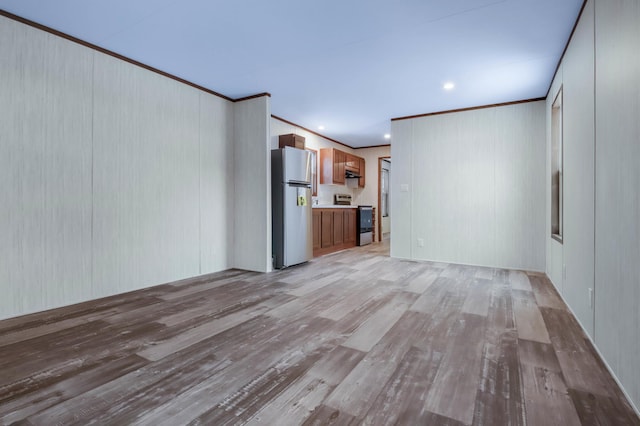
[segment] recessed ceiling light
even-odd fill
[[[384,137],[386,139],[390,139],[391,137],[391,135],[389,134],[385,134]]]
[[[319,127],[318,125],[318,130],[325,130],[325,126],[321,125]]]
[[[451,90],[455,88],[455,84],[452,82],[446,82],[443,86],[444,89],[447,90]]]

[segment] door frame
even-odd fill
[[[378,230],[376,239],[378,242],[382,241],[382,226],[381,203],[381,183],[382,165],[382,161],[386,159],[390,160],[392,156],[386,156],[378,157],[378,195],[377,193],[378,199],[378,217],[377,226]]]

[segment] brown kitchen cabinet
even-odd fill
[[[321,248],[321,211],[317,209],[312,209],[312,219],[313,241],[313,251],[317,250]]]
[[[364,180],[365,166],[365,159],[334,148],[322,148],[320,151],[320,184],[336,184],[345,185],[345,173],[347,170],[355,173],[361,176],[358,181],[358,187],[364,188],[365,178]]]
[[[305,138],[302,136],[294,134],[286,134],[284,135],[279,135],[279,148],[283,148],[287,146],[292,147],[299,149],[305,149]]]
[[[333,210],[324,210],[324,209],[320,211],[321,217],[320,241],[320,245],[321,249],[331,248],[334,245],[333,240]]]
[[[344,243],[356,245],[356,209],[343,209],[343,229]]]
[[[356,208],[314,208],[312,213],[313,221],[313,255],[318,256],[356,246]]]
[[[336,209],[333,213],[333,245],[343,245],[344,241],[343,216],[344,217],[342,209]]]
[[[320,184],[345,184],[345,171],[346,153],[337,149],[331,148],[320,148]]]
[[[365,187],[365,162],[364,158],[359,158],[359,175],[360,177],[358,181],[358,185],[361,189]]]

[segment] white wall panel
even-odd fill
[[[90,297],[91,255],[90,245],[91,229],[91,86],[92,54],[80,46],[0,17],[0,142],[0,260],[0,319],[84,300]]]
[[[564,198],[563,257],[566,268],[566,275],[562,288],[563,296],[587,332],[593,337],[593,311],[589,303],[589,288],[594,288],[594,184],[595,176],[594,77],[594,4],[590,1],[585,8],[563,61],[563,158]]]
[[[636,0],[600,0],[595,3],[596,85],[596,248],[595,253],[596,271],[595,340],[601,352],[637,406],[640,406],[640,370],[639,366],[640,342],[640,224],[640,27],[640,3]]]
[[[201,268],[200,273],[204,274],[226,269],[232,266],[232,256],[234,221],[234,179],[233,172],[234,168],[233,145],[233,104],[220,98],[204,93],[200,93],[200,192],[201,196],[200,215],[200,244]]]
[[[272,270],[271,213],[271,184],[270,151],[271,147],[270,128],[270,100],[268,95],[236,103],[234,107],[234,176],[235,196],[234,213],[235,217],[234,238],[234,267],[261,272],[266,272]]]
[[[392,178],[392,209],[397,214],[392,215],[392,255],[398,257],[535,270],[544,270],[544,240],[542,236],[544,217],[540,206],[544,204],[544,102],[534,102],[525,104],[481,109],[392,122],[392,156],[394,163],[403,165],[395,168]],[[403,193],[399,185],[409,183],[409,191]],[[424,240],[424,247],[419,246],[418,239]]]
[[[171,281],[199,274],[200,255],[199,250],[199,192],[200,188],[199,167],[199,93],[194,89],[114,58],[96,52],[94,72],[94,233],[93,237],[94,257],[93,286],[96,297]]]
[[[413,159],[413,132],[414,120],[391,121],[391,137],[393,142],[391,146],[391,153],[392,161],[396,164],[390,177],[390,204],[392,213],[391,220],[391,230],[390,253],[392,257],[412,259],[412,202],[411,195],[412,187],[411,182],[412,170],[414,166]]]
[[[543,210],[545,203],[545,129],[544,124],[545,102],[535,102],[530,104],[508,106],[496,109],[495,123],[502,123],[495,128],[495,186],[496,242],[495,251],[496,259],[502,266],[512,266],[543,271],[545,263],[545,243],[544,238],[545,214]]]

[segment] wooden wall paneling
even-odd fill
[[[545,101],[527,103],[496,108],[496,123],[500,123],[495,129],[495,208],[496,258],[500,262],[499,266],[510,266],[528,270],[545,271],[545,240],[544,236],[545,216],[544,208],[545,202]]]
[[[563,257],[566,270],[563,286],[563,296],[589,335],[593,338],[593,310],[589,302],[589,289],[594,287],[594,229],[595,225],[594,212],[595,149],[594,102],[594,2],[588,2],[563,60],[563,176],[564,184]]]
[[[94,251],[93,282],[95,297],[107,295],[197,275],[200,271],[199,235],[200,229],[199,193],[200,189],[199,122],[199,99],[197,90],[95,51],[94,84],[94,226],[93,243]]]
[[[640,165],[640,126],[640,78],[640,2],[625,0],[613,0],[595,2],[596,124],[595,266],[595,340],[598,347],[636,405],[640,407],[640,369],[637,364],[640,351],[640,261]]]
[[[233,127],[233,104],[218,97],[205,93],[200,93],[200,125],[199,129],[200,159],[200,273],[205,274],[225,269],[232,266],[234,216],[233,212],[234,204],[234,186]]]
[[[272,270],[271,195],[270,138],[270,108],[269,97],[263,96],[234,104],[234,187],[235,194],[234,207],[235,222],[234,231],[234,267],[261,272],[266,272]]]
[[[0,114],[3,123],[0,127],[0,197],[2,201],[0,209],[0,256],[3,260],[0,269],[0,319],[73,303],[90,297],[91,257],[91,101],[92,55],[79,46],[0,16],[0,93]]]

